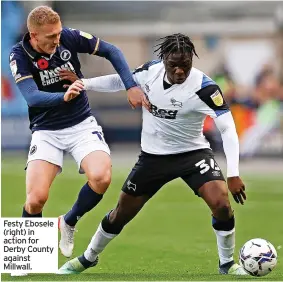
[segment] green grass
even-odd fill
[[[100,262],[97,267],[88,270],[83,274],[75,276],[60,276],[48,274],[35,274],[24,277],[11,277],[7,274],[2,274],[2,280],[53,281],[128,280],[230,280],[283,280],[283,248],[278,249],[279,262],[275,270],[269,275],[260,279],[252,277],[241,277],[221,276],[217,274],[218,257],[217,256],[215,236],[211,226],[211,219],[210,212],[204,203],[180,180],[176,180],[167,185],[146,205],[144,209],[104,251],[100,256]],[[232,202],[236,216],[236,259],[239,248],[249,239],[259,237],[267,239],[273,243],[276,248],[283,244],[283,226],[282,222],[283,192],[283,175],[246,175],[244,178],[247,188],[248,199],[244,207]],[[25,198],[25,174],[23,169],[24,163],[24,158],[8,158],[4,156],[2,160],[2,217],[15,217],[20,216]],[[128,172],[127,168],[118,170],[114,168],[112,185],[99,205],[79,222],[76,235],[74,256],[80,255],[84,251],[102,218],[116,203],[124,180]],[[77,196],[78,191],[85,181],[84,177],[75,173],[76,166],[68,161],[64,165],[64,172],[57,178],[52,187],[49,200],[44,211],[44,216],[55,217],[66,212],[71,207]],[[60,253],[59,258],[60,267],[67,260]]]

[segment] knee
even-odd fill
[[[230,219],[233,214],[229,201],[230,200],[223,199],[222,201],[221,199],[217,201],[213,204],[213,214],[217,219],[222,220],[224,221]]]
[[[48,196],[47,194],[43,194],[29,193],[27,196],[26,202],[25,204],[25,208],[28,213],[33,214],[41,212],[48,198]]]
[[[96,192],[103,193],[106,191],[111,182],[111,170],[109,169],[102,171],[94,171],[89,173],[88,176],[88,180],[90,184],[90,185]]]

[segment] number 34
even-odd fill
[[[201,170],[200,169],[200,174],[204,174],[205,173],[212,168],[214,170],[220,171],[220,169],[216,163],[214,159],[210,159],[210,164],[206,163],[206,160],[204,159],[195,164],[195,166],[200,168]]]

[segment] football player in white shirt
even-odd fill
[[[165,37],[157,50],[160,61],[153,61],[145,64],[134,71],[133,77],[146,94],[151,106],[151,111],[143,110],[143,121],[141,145],[142,149],[139,159],[133,168],[125,182],[116,208],[110,211],[103,219],[84,254],[67,262],[60,268],[59,273],[64,274],[70,274],[79,273],[92,266],[96,265],[98,261],[98,254],[102,252],[108,243],[120,233],[125,225],[133,219],[151,197],[165,184],[176,178],[182,178],[194,192],[206,202],[212,213],[212,226],[216,234],[219,258],[219,274],[246,275],[242,267],[234,262],[235,232],[235,223],[234,214],[229,201],[228,194],[228,188],[237,203],[243,204],[246,198],[244,185],[239,176],[239,146],[237,134],[232,116],[219,88],[211,79],[198,69],[192,67],[193,56],[197,55],[194,46],[189,37],[181,34],[175,34]],[[227,185],[220,169],[216,162],[212,151],[202,132],[204,120],[207,115],[212,117],[221,133],[225,153],[227,161]],[[118,75],[106,76],[82,80],[86,90],[107,91],[118,91],[124,89],[122,82]]]

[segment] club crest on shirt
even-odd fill
[[[175,100],[177,99],[171,98],[170,101],[174,107],[177,107],[182,108],[183,107],[183,103],[179,101]]]
[[[223,102],[223,98],[219,90],[218,89],[215,93],[210,96],[213,102],[216,106],[222,106],[224,101]]]
[[[66,50],[63,50],[60,54],[60,58],[64,61],[68,61],[71,57],[71,55],[70,51],[65,49]]]

